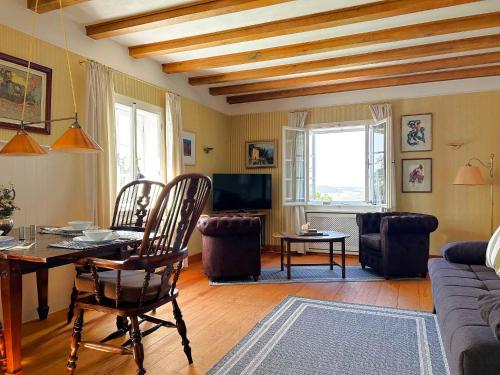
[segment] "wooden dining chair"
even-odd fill
[[[147,180],[135,180],[123,186],[118,195],[115,204],[112,222],[110,229],[135,231],[144,232],[151,210],[155,204],[159,194],[165,185],[159,182]]]
[[[142,180],[135,180],[123,186],[118,194],[115,203],[112,221],[110,229],[144,232],[149,215],[157,200],[158,196],[165,185],[163,183],[154,181],[140,179]],[[70,299],[70,304],[68,308],[67,319],[68,324],[72,321],[74,314],[74,304],[79,293],[74,285]],[[120,320],[117,320],[117,329],[122,330],[123,328]],[[77,268],[77,273],[88,271],[83,268]]]
[[[5,345],[5,341],[3,327],[2,323],[0,321],[0,366],[1,370],[5,372],[6,368],[6,360]]]
[[[211,187],[211,180],[206,176],[198,174],[186,174],[174,178],[160,193],[156,204],[149,216],[142,241],[135,254],[124,260],[115,260],[95,258],[80,259],[77,265],[89,267],[92,273],[83,273],[76,276],[75,283],[78,290],[91,294],[78,297],[75,303],[75,320],[67,366],[67,374],[74,374],[77,363],[77,355],[80,348],[94,349],[116,354],[134,355],[138,375],[147,373],[143,366],[144,352],[141,340],[148,332],[140,332],[139,318],[163,327],[177,328],[182,340],[184,351],[190,364],[192,359],[186,328],[177,300],[178,294],[177,284],[183,261],[188,255],[187,244],[198,219],[207,201]],[[98,342],[81,341],[84,322],[84,313],[87,309],[122,317],[131,321],[129,331],[132,351],[125,346],[115,346]],[[172,303],[175,323],[147,315],[151,311],[168,303]],[[156,273],[158,269],[162,269],[161,275]]]

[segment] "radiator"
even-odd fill
[[[320,230],[327,230],[344,232],[350,235],[350,237],[346,239],[346,254],[357,254],[359,245],[359,234],[358,227],[356,223],[356,213],[346,212],[329,212],[305,211],[306,222],[310,222],[312,228]],[[318,243],[313,243],[309,245],[309,251],[328,252],[328,244]],[[334,252],[336,253],[340,252],[341,248],[339,243],[334,243]]]

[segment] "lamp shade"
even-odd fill
[[[41,156],[47,154],[47,151],[43,148],[29,135],[24,131],[19,131],[0,151],[0,156]]]
[[[469,166],[466,165],[461,167],[458,171],[456,176],[453,182],[454,185],[483,185],[486,183],[482,175],[479,167]]]
[[[86,133],[84,129],[77,124],[73,124],[60,138],[55,141],[51,148],[54,151],[74,153],[94,153],[101,152],[102,148]]]

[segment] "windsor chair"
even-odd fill
[[[193,363],[186,328],[177,300],[178,294],[177,284],[183,261],[188,255],[187,243],[207,201],[211,187],[211,180],[206,176],[198,174],[186,174],[175,178],[163,188],[147,222],[142,242],[135,254],[124,260],[115,260],[96,258],[89,258],[78,260],[77,265],[90,268],[91,272],[77,275],[75,281],[77,290],[91,294],[78,297],[75,303],[75,320],[67,366],[67,374],[75,374],[79,348],[93,349],[116,354],[133,355],[137,368],[136,375],[142,375],[147,372],[143,366],[144,351],[141,339],[148,333],[140,331],[139,318],[146,320],[167,328],[177,328],[188,363]],[[84,313],[87,309],[123,317],[130,320],[130,340],[132,351],[125,346],[115,346],[98,342],[81,341],[84,322]],[[175,323],[147,315],[147,313],[167,303],[172,303]],[[155,273],[158,269],[162,270],[161,274]]]
[[[155,204],[159,194],[165,185],[163,183],[149,180],[134,180],[121,188],[116,199],[112,221],[110,229],[143,232],[151,211]],[[67,319],[68,325],[72,320],[74,315],[73,311],[75,301],[78,295],[77,287],[73,287],[70,300],[70,304],[68,308]],[[123,331],[123,324],[121,320],[117,318],[117,328]],[[85,268],[77,267],[76,272],[80,273],[88,271]]]

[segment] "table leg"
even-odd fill
[[[13,267],[9,262],[2,270],[1,275],[1,292],[3,316],[5,342],[6,362],[6,369],[5,374],[14,375],[12,374],[20,375],[24,374],[21,368],[21,337],[22,315],[22,274],[20,270]]]
[[[333,243],[331,240],[329,243],[329,258],[330,266],[330,270],[333,270]]]
[[[345,279],[346,275],[346,264],[345,266],[346,258],[345,240],[346,239],[342,239],[341,245],[342,257],[342,278]]]
[[[291,245],[289,241],[284,242],[286,243],[287,261],[287,279],[291,279]]]
[[[281,271],[285,270],[284,269],[284,240],[282,237],[280,240],[280,259]]]
[[[48,269],[41,269],[36,271],[37,290],[38,296],[38,307],[37,309],[40,320],[44,320],[47,318],[49,310],[48,301]]]

